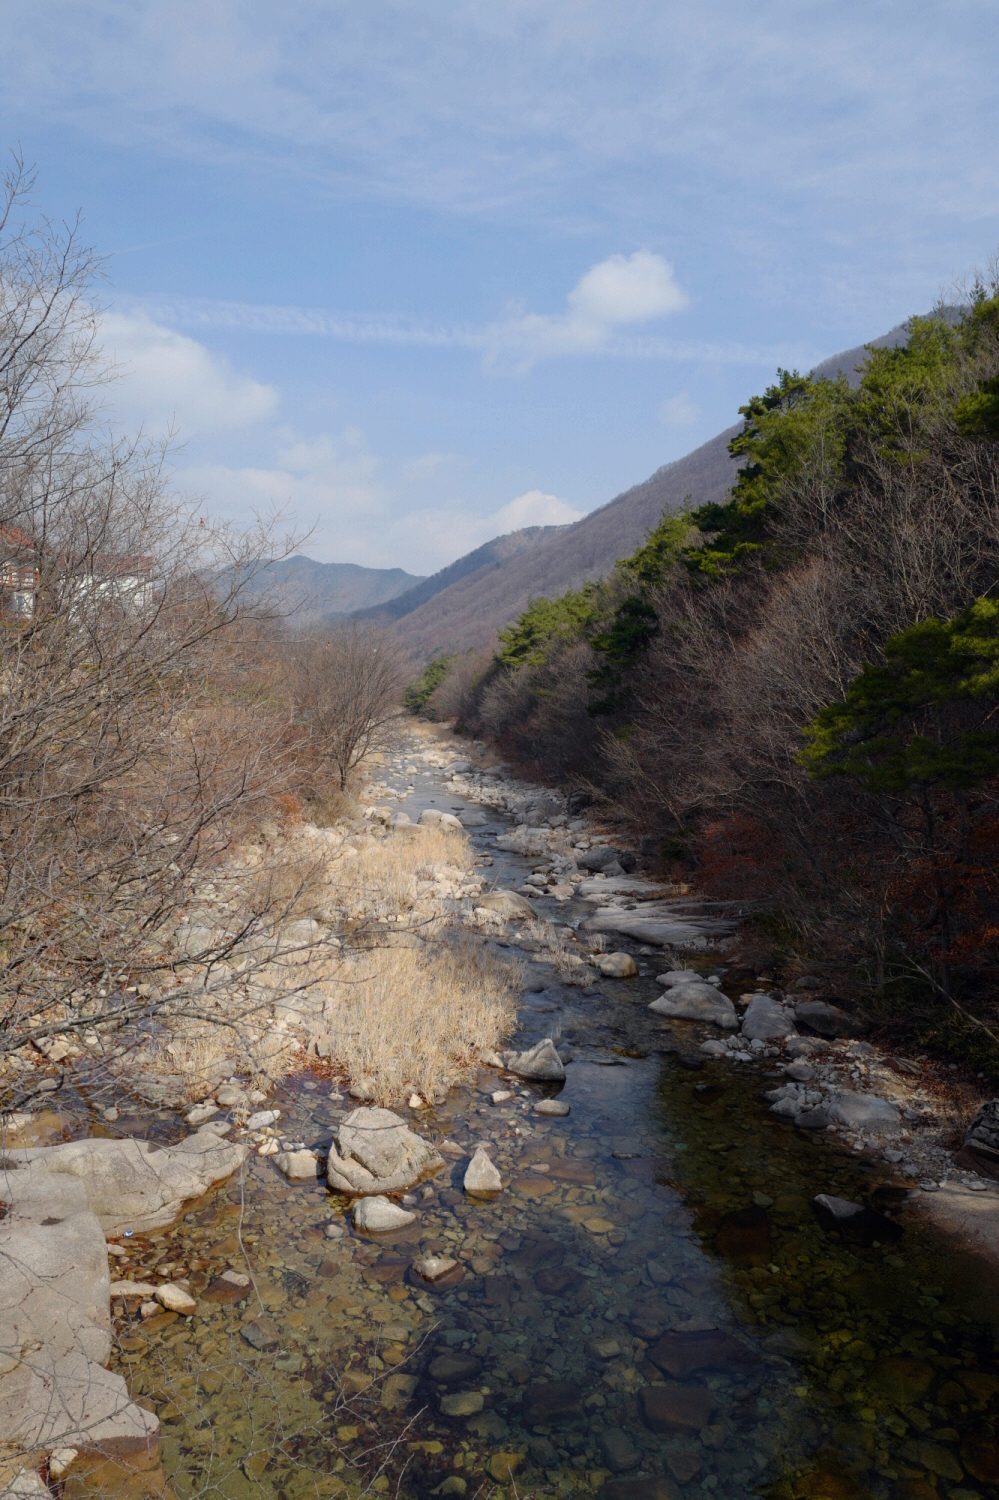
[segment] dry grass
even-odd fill
[[[350,1079],[370,1078],[380,1103],[395,1100],[413,1088],[426,1099],[456,1083],[481,1049],[494,1048],[514,1020],[519,973],[514,966],[502,965],[471,945],[440,940],[421,946],[388,946],[355,955],[344,961],[334,979],[325,985],[324,1025],[332,1041],[334,1062]]]
[[[596,982],[593,971],[577,951],[573,949],[563,931],[545,920],[532,918],[528,925],[530,936],[539,944],[541,951],[552,959],[559,977],[566,983],[586,988]]]

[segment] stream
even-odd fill
[[[113,1365],[163,1421],[163,1469],[176,1496],[430,1496],[607,1494],[609,1500],[766,1495],[791,1500],[999,1497],[999,1370],[995,1282],[919,1223],[883,1170],[771,1116],[759,1094],[774,1081],[767,1061],[740,1068],[694,1054],[705,1028],[655,1017],[646,1006],[659,993],[654,956],[638,978],[569,988],[547,968],[543,987],[523,995],[513,1047],[550,1035],[574,1054],[560,1098],[572,1107],[567,1118],[538,1117],[531,1104],[552,1089],[506,1080],[488,1069],[413,1122],[419,1131],[456,1142],[465,1152],[415,1193],[416,1222],[397,1234],[364,1238],[350,1228],[347,1203],[318,1184],[289,1184],[269,1160],[252,1155],[243,1171],[169,1229],[130,1240],[128,1274],[186,1274],[200,1302],[195,1317],[118,1315]],[[322,1149],[353,1102],[307,1071],[276,1090],[282,1132]],[[820,1191],[889,1210],[903,1229],[896,1243],[850,1243],[822,1228],[811,1205]],[[507,817],[493,813],[469,835],[495,886],[520,887],[533,862],[495,847]],[[493,1202],[470,1201],[460,1188],[469,1152],[484,1141],[505,1188]],[[399,775],[399,806],[415,820],[424,805],[460,810],[438,779],[428,778],[407,798]],[[413,1259],[460,1252],[459,1269],[434,1286],[414,1285]],[[593,908],[539,897],[539,913],[573,924]],[[214,1278],[227,1267],[246,1272],[241,1239],[256,1285],[220,1291]],[[124,1114],[114,1133],[149,1134],[149,1122]],[[716,974],[708,952],[691,962]],[[176,1134],[176,1120],[162,1115],[158,1128]]]

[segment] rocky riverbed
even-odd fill
[[[227,1180],[180,1215],[164,1190],[152,1219],[147,1198],[103,1219],[86,1194],[87,1169],[74,1157],[72,1205],[56,1197],[54,1173],[30,1212],[37,1250],[52,1252],[72,1210],[83,1284],[65,1290],[93,1312],[73,1332],[97,1367],[108,1357],[146,1444],[96,1446],[40,1437],[27,1469],[72,1496],[89,1494],[127,1470],[130,1492],[310,1495],[411,1494],[607,1494],[613,1500],[694,1494],[812,1497],[995,1496],[999,1464],[995,1281],[935,1229],[924,1211],[948,1196],[992,1207],[997,1189],[949,1153],[954,1121],[931,1068],[878,1055],[808,982],[779,993],[771,983],[730,982],[738,909],[703,908],[685,890],[656,888],[636,877],[632,857],[573,809],[418,728],[365,790],[357,837],[404,837],[407,820],[457,818],[475,845],[475,871],[429,876],[465,941],[521,968],[522,994],[515,1029],[438,1099],[404,1091],[384,1118],[364,1102],[371,1080],[331,1080],[308,1020],[285,1026],[301,1064],[261,1098],[239,1072],[211,1081],[185,1128],[177,1112],[138,1106],[124,1079],[106,1133],[143,1131],[165,1157],[183,1133],[233,1145]],[[80,1130],[84,1117],[70,1108],[20,1126],[23,1139]],[[46,1157],[8,1150],[8,1180],[28,1181]],[[0,1230],[25,1229],[18,1201]]]

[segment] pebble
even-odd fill
[[[463,1181],[464,1190],[471,1194],[494,1193],[502,1190],[502,1180],[499,1172],[489,1157],[484,1147],[480,1145],[473,1156],[465,1173]]]
[[[558,1099],[542,1099],[535,1102],[533,1106],[533,1113],[543,1117],[563,1118],[570,1114],[570,1104]]]
[[[197,1310],[197,1300],[181,1287],[173,1283],[168,1283],[157,1288],[155,1294],[156,1301],[167,1310],[183,1314],[190,1314]]]
[[[447,1256],[427,1256],[413,1262],[412,1269],[423,1280],[433,1283],[453,1270],[459,1263],[454,1259]]]
[[[415,1213],[406,1210],[393,1203],[386,1197],[377,1195],[362,1198],[356,1202],[352,1211],[352,1218],[355,1229],[369,1233],[380,1233],[389,1232],[405,1227],[414,1221],[416,1217]]]

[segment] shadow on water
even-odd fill
[[[252,1156],[245,1172],[167,1231],[131,1241],[130,1273],[186,1274],[200,1301],[194,1318],[119,1316],[116,1365],[164,1421],[164,1469],[177,1495],[431,1495],[604,1493],[612,1500],[769,1495],[785,1500],[916,1499],[999,1497],[999,1371],[995,1349],[995,1284],[918,1224],[879,1172],[771,1118],[760,1100],[761,1072],[713,1062],[692,1068],[685,1050],[700,1033],[649,1015],[652,978],[571,990],[552,977],[540,993],[525,995],[518,1037],[530,1042],[557,1029],[575,1050],[563,1095],[572,1114],[548,1120],[530,1112],[540,1090],[513,1083],[506,1103],[490,1104],[497,1074],[488,1072],[421,1119],[422,1130],[458,1143],[465,1153],[415,1194],[415,1222],[401,1233],[372,1240],[352,1233],[345,1203],[318,1184],[288,1185],[270,1161]],[[327,1080],[291,1079],[278,1098],[285,1134],[324,1147],[350,1101],[330,1094]],[[874,1210],[861,1241],[847,1242],[821,1225],[811,1205],[818,1191],[865,1202]],[[493,1202],[471,1201],[460,1188],[468,1153],[483,1140],[505,1181]],[[458,1266],[434,1287],[416,1281],[410,1264],[425,1254],[456,1257]],[[501,884],[520,883],[524,863],[506,855],[493,866]],[[240,1235],[256,1286],[220,1283],[225,1267],[246,1273]]]

